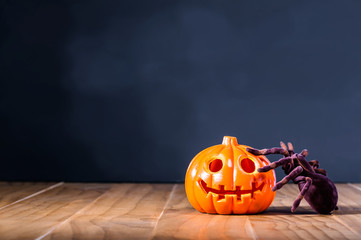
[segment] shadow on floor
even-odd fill
[[[309,207],[301,207],[297,208],[296,212],[294,213],[291,212],[291,206],[287,207],[286,206],[282,206],[276,207],[278,206],[272,206],[274,207],[269,207],[266,211],[261,214],[266,215],[292,215],[290,214],[303,215],[318,214]],[[332,214],[339,215],[360,214],[361,214],[361,208],[357,207],[338,205],[339,209],[333,212]]]

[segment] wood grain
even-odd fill
[[[197,212],[189,203],[186,196],[183,184],[177,184],[164,213],[158,223],[154,231],[153,239],[228,239],[240,239],[238,238],[247,239],[254,239],[253,230],[251,226],[247,215],[219,215],[205,214]]]
[[[334,213],[333,217],[337,220],[344,224],[349,230],[354,232],[361,236],[361,184],[344,184],[338,186],[339,198],[339,210]]]
[[[27,197],[40,193],[45,190],[52,187],[52,186],[56,186],[60,183],[54,183],[48,182],[50,183],[38,182],[40,183],[34,182],[0,182],[0,210],[13,203],[21,200]]]
[[[71,219],[48,235],[43,239],[149,239],[159,218],[172,191],[173,184],[119,184],[113,186],[98,199],[90,204],[80,212],[74,215]]]
[[[192,209],[187,200],[182,185],[178,185],[155,231],[154,239],[222,239],[226,238],[235,239],[338,239],[360,239],[361,235],[354,229],[356,225],[343,221],[339,216],[331,215],[324,215],[316,214],[308,205],[306,201],[303,201],[298,209],[296,214],[292,214],[290,209],[294,200],[297,196],[299,192],[297,185],[289,184],[278,192],[272,205],[268,210],[261,214],[255,215],[229,215],[225,216],[219,215],[212,215],[199,213]],[[344,196],[344,192],[341,190],[341,203],[348,195]],[[360,203],[361,197],[356,195],[351,197],[358,200]],[[339,185],[340,190],[348,186],[344,184]],[[353,211],[349,212],[356,218],[360,219]]]
[[[52,184],[24,183],[0,183],[0,201],[5,207],[0,210],[0,239],[174,239],[326,239],[361,239],[361,184],[337,184],[339,195],[339,210],[330,215],[324,215],[316,214],[308,205],[306,201],[302,201],[295,214],[290,213],[291,206],[299,191],[296,185],[290,183],[276,193],[276,197],[270,208],[261,214],[253,215],[216,215],[199,213],[188,203],[183,184],[91,184],[67,183],[51,188]]]
[[[35,239],[45,234],[53,228],[66,220],[91,202],[108,189],[109,189],[109,185],[89,184],[63,184],[63,185],[40,194],[3,209],[0,213],[0,239]]]
[[[290,209],[294,200],[297,196],[299,192],[297,185],[293,184],[288,184],[277,193],[276,198],[272,206],[263,214],[250,216],[250,220],[255,230],[256,236],[261,239],[342,239],[358,239],[361,237],[351,227],[332,215],[323,215],[315,213],[304,199],[295,214],[291,214]],[[339,185],[339,189],[343,189],[345,185]],[[344,197],[341,193],[341,202]]]

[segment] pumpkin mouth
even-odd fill
[[[245,194],[251,194],[251,198],[254,199],[254,192],[258,191],[262,191],[265,184],[263,181],[260,185],[256,186],[256,182],[252,182],[252,189],[248,190],[241,189],[241,186],[236,186],[236,190],[226,190],[224,189],[224,185],[219,185],[219,189],[215,189],[207,186],[207,184],[204,180],[200,179],[199,178],[198,182],[202,188],[205,193],[208,194],[209,192],[214,193],[218,195],[218,200],[221,200],[225,198],[225,195],[235,195],[237,196],[237,200],[242,200],[241,196]]]

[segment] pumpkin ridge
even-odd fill
[[[234,146],[236,147],[243,152],[246,156],[250,156],[250,154],[247,150],[246,152],[246,147],[247,147],[249,146],[241,145],[236,145],[238,146]]]
[[[210,192],[212,207],[217,214],[218,212],[215,206],[214,202],[215,202],[213,198],[214,198],[213,194],[211,193]],[[227,146],[222,144],[220,145],[223,146],[217,154],[214,155],[219,155]],[[213,179],[214,178],[210,177],[210,186],[214,185],[213,184]]]
[[[272,199],[272,201],[265,201],[263,205],[262,206],[262,211],[266,210],[270,205],[271,205],[274,199]],[[274,193],[274,197],[275,195],[277,193]]]
[[[208,155],[218,155],[223,151],[226,146],[222,144],[218,144],[220,145],[216,145],[212,148],[208,150],[210,151],[204,151],[208,149],[206,149],[201,152],[201,153],[203,152],[207,154]],[[195,191],[196,190],[194,186],[192,186],[193,197],[194,195],[195,197],[195,199],[198,205],[206,212],[199,202],[201,202],[198,200],[198,196]],[[213,195],[212,198],[212,209],[215,213],[216,211],[213,201]],[[196,170],[196,175],[197,177],[200,170],[198,167],[196,167],[197,171]],[[212,184],[212,178],[210,178],[210,184]],[[196,165],[197,164],[196,166],[198,166],[199,163],[197,161]],[[193,181],[198,181],[194,179],[193,179]],[[193,158],[196,159],[196,157]],[[198,157],[200,156],[199,154]]]
[[[219,148],[223,149],[222,145],[216,145],[210,149],[209,148],[205,149],[197,154],[192,160],[192,161],[187,170],[186,177],[186,183],[189,181],[193,181],[192,177],[187,174],[192,170],[189,169],[196,169],[196,171],[195,175],[197,176],[199,170],[198,169],[199,162],[194,160],[201,156],[210,154],[215,151],[218,151]],[[188,190],[189,191],[191,192],[193,197],[191,198],[193,199],[191,202],[192,206],[194,203],[200,209],[204,211],[202,212],[206,212],[199,202],[199,201],[196,196],[198,195],[195,192],[195,187],[192,185],[190,185],[190,190]],[[186,191],[187,193],[187,189],[188,184],[185,184]]]
[[[233,166],[232,177],[231,179],[233,180],[231,185],[231,189],[234,189],[235,187],[235,176],[236,176],[234,172],[235,172],[236,168],[236,158],[234,154],[235,154],[235,152],[233,148],[237,146],[238,145],[231,145],[231,151],[232,151],[231,155],[233,159]]]

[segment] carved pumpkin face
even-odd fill
[[[222,144],[210,147],[204,150],[194,157],[189,166],[186,174],[185,183],[185,187],[188,199],[194,208],[201,212],[224,214],[249,214],[261,212],[268,208],[275,196],[275,192],[270,189],[275,185],[275,174],[273,170],[265,173],[259,173],[256,169],[271,164],[265,156],[256,156],[246,151],[247,146],[238,144],[236,137],[225,136]]]

